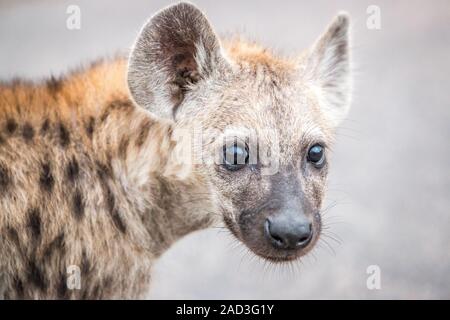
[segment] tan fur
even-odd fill
[[[236,38],[224,41],[223,45],[231,59],[243,63],[247,63],[253,67],[262,66],[269,68],[275,72],[281,73],[285,73],[292,70],[296,67],[296,62],[291,59],[278,57],[272,53],[269,49],[264,47],[260,44],[253,42],[248,42],[247,40],[240,38]]]

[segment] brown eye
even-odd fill
[[[248,164],[249,160],[249,154],[247,145],[240,145],[235,141],[234,144],[230,146],[224,145],[223,148],[223,164],[226,169],[230,171],[236,171],[241,169]]]
[[[308,152],[307,159],[310,162],[317,168],[321,168],[325,165],[325,160],[324,147],[319,144],[315,144],[310,148]]]

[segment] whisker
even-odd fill
[[[325,237],[336,242],[337,244],[342,245],[342,241],[341,239],[337,239],[334,237],[328,234],[323,234],[323,237]]]
[[[331,253],[335,256],[336,256],[336,252],[335,250],[325,239],[321,238],[321,240],[326,246],[326,247],[330,249]]]

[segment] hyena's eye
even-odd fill
[[[223,145],[223,164],[226,169],[230,171],[235,171],[241,169],[248,164],[249,160],[249,153],[247,144],[241,144],[235,141],[233,145]]]
[[[324,147],[319,144],[315,144],[310,148],[308,152],[307,159],[310,162],[317,168],[321,168],[325,165],[325,160]]]

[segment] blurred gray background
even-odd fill
[[[327,204],[332,206],[325,218],[341,244],[329,238],[324,238],[331,247],[324,243],[300,264],[282,267],[270,265],[250,255],[227,234],[214,229],[195,233],[178,242],[157,264],[149,298],[300,299],[320,298],[409,299],[450,298],[450,80],[450,4],[449,0],[435,1],[206,1],[193,1],[205,11],[219,34],[239,32],[288,54],[300,51],[310,45],[339,10],[349,11],[353,22],[353,44],[355,67],[355,85],[354,102],[348,119],[340,130],[334,151]],[[111,56],[118,52],[127,52],[144,21],[157,10],[172,2],[168,1],[48,0],[0,0],[0,79],[21,76],[34,79],[61,73],[102,56]],[[77,4],[81,10],[81,30],[66,29],[67,5]],[[378,265],[381,270],[381,290],[368,290],[366,286],[368,265]],[[366,25],[368,6],[374,4],[381,8],[381,30],[369,30]]]

